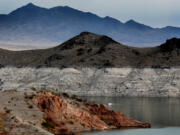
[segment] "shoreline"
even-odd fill
[[[139,121],[127,116],[121,112],[112,110],[105,105],[101,104],[92,103],[86,100],[81,99],[77,96],[64,93],[53,93],[45,91],[38,92],[29,90],[30,91],[17,91],[6,91],[0,92],[1,99],[0,100],[0,120],[1,118],[0,125],[1,125],[0,132],[1,134],[1,128],[3,133],[6,135],[12,134],[17,132],[21,134],[25,133],[32,133],[36,135],[40,135],[43,134],[48,135],[52,134],[59,135],[78,135],[78,133],[83,133],[89,131],[109,131],[113,129],[121,129],[121,127],[147,128],[149,128],[152,126],[148,123]]]

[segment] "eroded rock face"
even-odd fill
[[[87,103],[86,101],[85,105],[87,106],[87,109],[91,114],[96,115],[104,121],[109,125],[112,125],[116,127],[116,128],[127,127],[142,127],[147,128],[145,127],[150,127],[150,124],[148,123],[141,122],[128,117],[122,113],[120,112],[118,112],[111,110],[106,106],[101,104],[101,105],[91,103]]]
[[[46,121],[50,122],[51,123],[55,126],[55,133],[58,132],[63,131],[63,134],[65,131],[70,134],[73,130],[73,132],[77,132],[93,130],[100,130],[109,129],[108,125],[104,122],[94,115],[92,115],[88,112],[83,109],[83,107],[80,102],[75,101],[58,97],[59,96],[55,96],[50,93],[39,93],[33,101],[39,108],[47,114]]]
[[[122,127],[144,127],[142,128],[150,127],[150,124],[137,121],[130,118],[120,112],[116,112],[110,109],[104,105],[100,105],[86,102],[82,100],[78,101],[78,100],[60,96],[56,96],[50,93],[44,92],[40,92],[33,100],[34,104],[36,104],[46,115],[45,120],[46,118],[46,124],[53,125],[48,127],[48,130],[58,135],[65,134],[71,135],[71,134],[79,132],[97,130],[103,130],[118,129]]]
[[[127,96],[150,97],[180,97],[180,68],[162,69],[144,68],[140,69],[132,68],[107,68],[103,69],[91,68],[78,68],[80,69],[70,68],[61,69],[55,68],[42,68],[38,69],[32,68],[2,68],[0,71],[0,90],[10,90],[14,89],[21,90],[27,90],[33,87],[37,89],[52,89],[57,90],[60,92],[65,92],[70,93],[81,96]]]

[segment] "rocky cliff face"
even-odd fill
[[[51,125],[51,126],[46,127],[50,131],[55,134],[60,135],[62,134],[73,135],[73,133],[81,132],[85,131],[102,130],[118,129],[122,127],[141,127],[145,128],[150,127],[150,124],[134,120],[126,116],[120,112],[116,112],[110,109],[104,105],[102,105],[91,103],[88,102],[80,99],[74,96],[70,97],[68,95],[60,96],[56,96],[50,93],[44,92],[42,92],[36,95],[33,99],[34,104],[38,106],[44,113],[45,111],[46,116],[45,120],[46,124]]]
[[[22,91],[18,91],[12,90],[14,91],[4,91],[0,92],[0,135],[22,135],[26,134],[41,135],[74,135],[86,131],[90,131],[99,130],[97,131],[116,129],[131,127],[145,128],[149,128],[151,125],[148,123],[138,121],[128,117],[120,112],[114,111],[109,109],[106,105],[91,103],[87,101],[82,99],[77,96],[64,93],[53,93],[45,91],[37,92],[31,90],[25,91],[27,92]]]
[[[42,89],[51,89],[55,91],[71,93],[78,95],[87,96],[130,96],[153,97],[180,97],[180,68],[163,69],[141,68],[143,69],[129,68],[107,68],[103,69],[91,68],[81,68],[77,69],[71,68],[60,69],[54,68],[43,68],[39,69],[31,68],[2,68],[0,71],[0,77],[1,81],[0,86],[1,90],[9,90],[13,89],[24,90],[31,88]]]

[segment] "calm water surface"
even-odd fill
[[[98,103],[102,103],[108,105],[108,103],[112,103],[111,107],[110,105],[109,107],[114,110],[118,110],[135,119],[151,123],[152,127],[151,129],[130,129],[126,130],[126,129],[121,130],[107,131],[102,132],[86,133],[83,135],[180,135],[180,98],[132,98],[112,97],[114,98],[106,97],[82,97],[89,101]]]

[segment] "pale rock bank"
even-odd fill
[[[41,68],[37,69],[33,68],[19,68],[7,67],[0,69],[0,90],[10,90],[14,89],[21,90],[25,90],[30,88],[41,89],[51,89],[56,90],[62,92],[66,92],[82,96],[128,96],[151,97],[180,97],[180,68],[161,69],[143,68],[106,68],[102,69],[92,68],[67,68],[63,69],[53,68]]]

